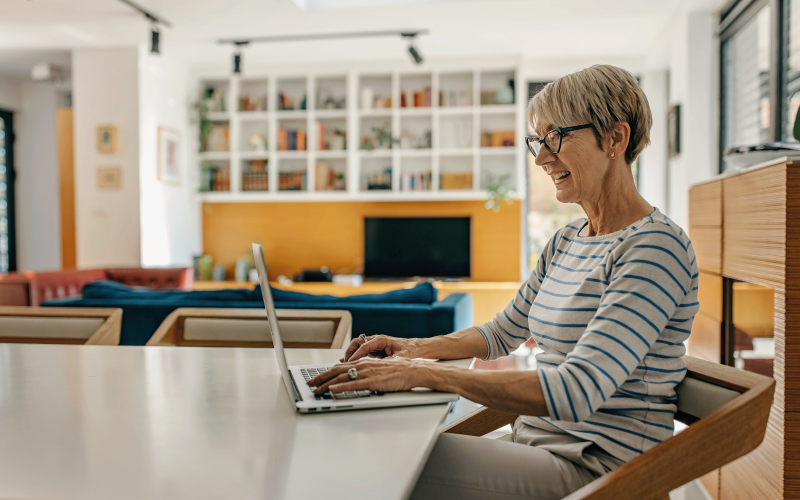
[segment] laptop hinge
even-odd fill
[[[300,401],[302,401],[302,397],[299,391],[297,386],[296,386],[293,374],[292,375],[291,371],[289,372],[292,385],[294,390],[295,402]]]

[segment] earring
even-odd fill
[[[611,158],[614,158],[615,156],[615,152],[611,152]]]

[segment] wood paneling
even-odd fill
[[[708,474],[699,478],[698,480],[702,485],[705,489],[709,496],[713,500],[720,500],[720,470],[718,469]]]
[[[723,281],[722,276],[699,272],[699,280],[698,299],[700,303],[700,311],[710,318],[718,322],[723,322],[722,304],[723,300]]]
[[[722,270],[722,227],[693,227],[690,228],[689,234],[697,259],[697,263],[700,270],[712,274],[720,274]]]
[[[783,289],[786,239],[786,182],[787,166],[782,164],[723,179],[723,207],[725,227],[722,274],[726,277],[779,289]]]
[[[73,138],[73,113],[71,108],[61,108],[56,110],[56,125],[58,160],[59,178],[61,237],[61,265],[62,269],[76,268],[75,210],[74,167]]]
[[[690,227],[699,226],[711,226],[718,227],[722,225],[722,181],[715,181],[695,186],[690,189],[689,202],[689,223]]]
[[[510,205],[505,205],[498,213],[485,209],[483,201],[459,201],[455,202],[326,202],[278,203],[207,203],[202,206],[203,250],[213,257],[215,263],[224,265],[232,277],[234,263],[250,249],[253,242],[260,242],[263,246],[271,278],[275,279],[279,275],[291,276],[305,268],[327,266],[336,271],[357,272],[363,265],[363,218],[372,216],[472,216],[472,281],[519,281],[521,260],[521,203],[517,201]]]
[[[782,412],[773,406],[764,440],[756,450],[734,462],[721,468],[720,498],[724,500],[751,500],[756,499],[773,500],[785,498],[797,498],[784,492],[783,477],[783,417]]]
[[[695,316],[692,326],[691,333],[687,342],[687,354],[694,357],[717,363],[721,361],[722,326],[721,322],[707,316],[703,312],[698,312]]]

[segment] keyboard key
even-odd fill
[[[359,398],[360,397],[367,397],[371,395],[371,391],[369,390],[361,390],[356,392]]]

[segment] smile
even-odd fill
[[[558,172],[551,175],[554,181],[557,181],[570,175],[570,172],[564,171],[560,172]]]

